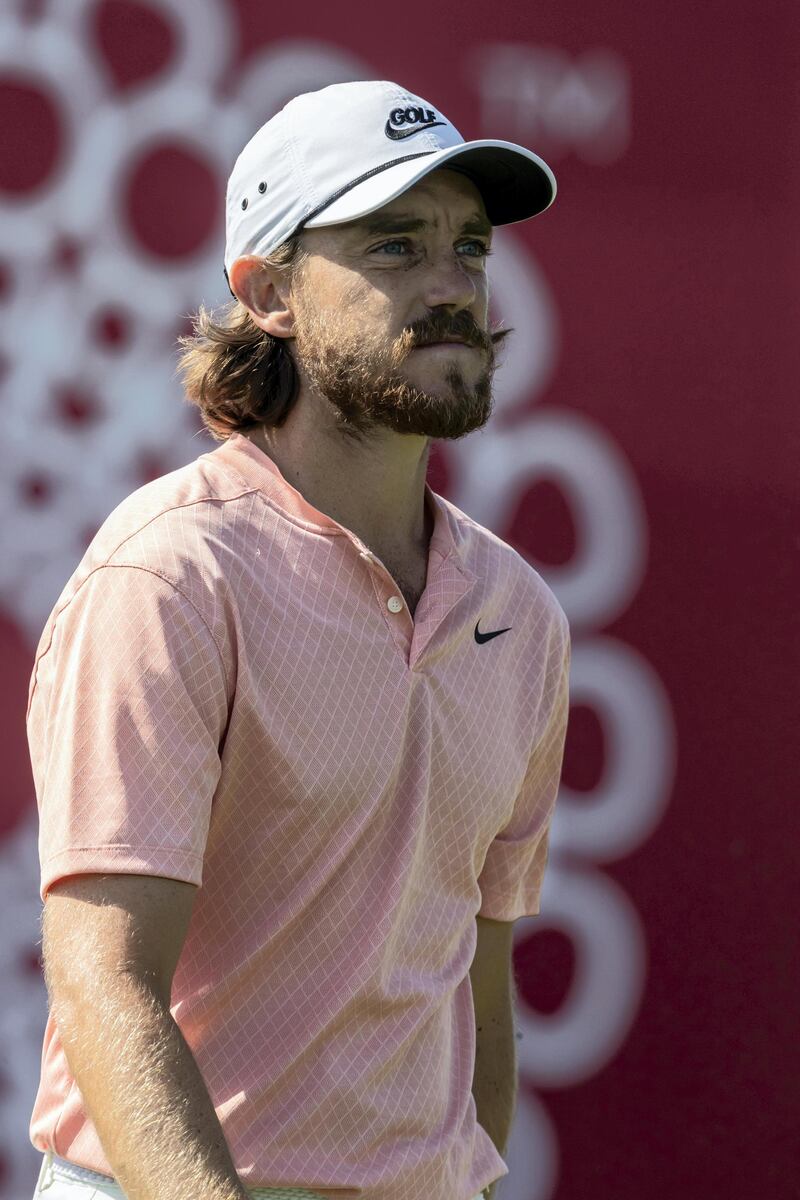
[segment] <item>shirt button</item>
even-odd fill
[[[403,600],[398,596],[394,595],[389,597],[386,603],[389,610],[394,613],[397,613],[401,611],[403,607]]]

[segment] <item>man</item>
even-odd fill
[[[537,912],[568,717],[569,625],[552,592],[519,554],[426,485],[430,438],[458,438],[488,421],[496,334],[489,331],[486,262],[493,226],[541,213],[556,194],[551,170],[530,151],[498,141],[467,143],[439,111],[390,82],[357,82],[298,97],[257,132],[236,162],[228,186],[226,273],[235,300],[222,322],[202,313],[181,359],[187,389],[221,446],[132,494],[105,522],[56,605],[38,648],[27,722],[40,814],[44,962],[51,1005],[30,1138],[44,1156],[37,1195],[123,1196],[133,1200],[238,1200],[246,1196],[380,1200],[473,1200],[502,1175],[515,1091],[511,933],[514,918]]]

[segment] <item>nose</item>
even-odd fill
[[[469,308],[475,301],[477,294],[477,286],[475,272],[469,270],[451,249],[448,253],[442,254],[430,261],[429,269],[426,273],[423,298],[427,306],[432,309],[445,307],[453,311]]]

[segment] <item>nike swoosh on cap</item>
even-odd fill
[[[392,126],[388,119],[385,128],[385,133],[387,137],[393,140],[401,140],[435,126],[442,126],[446,122],[438,121],[430,122],[421,124],[414,128],[408,129],[398,129]]]

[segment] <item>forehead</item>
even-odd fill
[[[454,219],[464,216],[480,215],[489,223],[480,191],[470,178],[458,171],[444,167],[434,170],[400,195],[377,211],[382,215],[392,215],[396,212],[407,211],[410,207],[433,208],[440,207]],[[362,220],[368,220],[375,212]]]
[[[392,229],[396,224],[398,229],[413,226],[419,230],[427,226],[435,228],[442,227],[456,231],[468,228],[470,232],[490,233],[492,227],[487,216],[481,193],[473,182],[463,174],[447,168],[440,168],[433,171],[386,205],[354,221],[307,231],[307,234],[333,235],[336,240],[343,239],[347,240]]]

